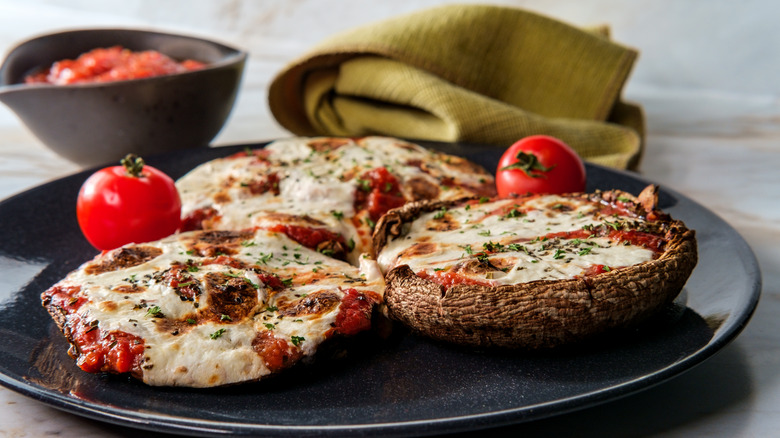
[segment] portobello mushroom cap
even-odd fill
[[[595,275],[561,280],[541,280],[492,287],[478,285],[458,284],[446,289],[436,282],[419,277],[405,264],[394,267],[386,273],[385,299],[389,316],[409,327],[412,331],[437,340],[468,346],[534,349],[545,349],[563,346],[588,339],[614,329],[631,327],[646,320],[671,303],[681,291],[697,262],[697,247],[694,231],[656,209],[658,186],[648,186],[638,197],[619,191],[600,192],[576,195],[603,202],[630,199],[637,213],[644,217],[650,215],[665,233],[666,244],[661,254],[653,260]],[[411,203],[387,213],[378,223],[373,237],[375,250],[378,255],[389,240],[403,234],[405,225],[425,213],[456,205],[463,200]]]

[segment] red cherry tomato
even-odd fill
[[[515,194],[537,193],[544,194],[555,194],[577,192],[583,192],[585,188],[586,175],[583,161],[573,149],[560,140],[550,136],[537,135],[524,138],[511,145],[504,153],[499,161],[496,173],[496,183],[499,196],[506,197]]]
[[[142,159],[133,155],[129,155],[120,161],[122,165],[104,168],[91,175],[83,184],[77,197],[77,219],[83,234],[92,245],[101,250],[113,249],[128,243],[140,243],[156,240],[167,236],[175,232],[180,225],[181,203],[180,198],[173,180],[162,172],[150,166],[145,166]]]

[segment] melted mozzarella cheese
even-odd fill
[[[345,139],[338,147],[313,150],[308,143],[317,139],[297,138],[279,140],[266,146],[267,162],[251,156],[221,158],[200,165],[178,180],[176,184],[181,195],[183,217],[206,206],[217,210],[220,220],[215,226],[220,229],[238,229],[267,225],[275,220],[278,224],[280,214],[292,217],[307,217],[323,223],[331,230],[358,244],[348,260],[358,264],[357,254],[369,250],[368,236],[371,230],[358,230],[353,219],[362,219],[354,209],[355,195],[361,176],[372,169],[384,167],[399,177],[401,184],[412,179],[425,179],[434,187],[439,187],[445,178],[477,188],[491,178],[487,173],[475,171],[473,167],[450,164],[462,159],[438,154],[416,145],[385,137],[366,137],[354,141]],[[269,192],[253,194],[245,187],[250,182],[265,178],[274,173],[279,179],[279,195]],[[441,198],[450,198],[473,194],[457,186],[441,192]]]
[[[379,252],[377,261],[384,272],[406,263],[415,273],[425,272],[432,274],[442,271],[458,271],[479,280],[484,280],[492,285],[515,284],[538,280],[570,279],[582,275],[591,266],[624,267],[652,260],[654,254],[652,250],[613,241],[605,237],[590,237],[579,239],[546,236],[604,224],[605,219],[595,214],[596,208],[589,202],[551,195],[532,199],[520,207],[525,213],[515,215],[495,214],[496,211],[510,211],[515,200],[502,200],[424,214],[407,226],[403,235],[392,240]],[[477,260],[477,255],[498,269],[482,269],[480,273],[470,272],[466,265]],[[440,230],[439,221],[445,214],[448,221],[459,225]],[[565,204],[567,209],[559,211],[551,207]]]
[[[97,321],[97,326],[105,332],[119,331],[140,337],[144,340],[143,380],[150,385],[178,385],[194,387],[206,387],[258,379],[272,372],[252,345],[259,331],[271,331],[276,338],[289,341],[295,340],[303,355],[312,355],[331,329],[340,310],[340,304],[320,313],[309,313],[290,317],[279,312],[282,302],[294,302],[315,291],[329,291],[341,298],[343,284],[381,295],[384,287],[383,279],[374,273],[379,269],[369,261],[360,269],[307,249],[282,235],[258,230],[251,239],[241,242],[241,252],[234,255],[234,259],[277,275],[288,286],[281,290],[272,290],[254,270],[237,268],[213,263],[197,264],[204,259],[191,253],[186,244],[195,233],[185,233],[144,245],[162,249],[161,255],[136,266],[89,275],[84,268],[95,262],[87,263],[64,279],[60,284],[81,286],[81,293],[89,300],[77,310],[84,322]],[[257,303],[247,319],[240,321],[226,321],[200,320],[200,312],[208,312],[208,293],[204,279],[209,273],[244,279],[257,290]],[[198,267],[188,271],[188,282],[197,282],[201,294],[196,302],[182,299],[164,278],[162,274],[177,263]],[[132,285],[138,286],[138,292],[129,292]]]
[[[280,196],[283,200],[278,211],[294,214],[311,214],[329,219],[333,217],[333,212],[339,212],[348,218],[354,215],[353,207],[355,195],[355,187],[353,183],[341,181],[337,178],[326,175],[319,176],[302,168],[293,168],[288,172],[285,179],[280,182]]]

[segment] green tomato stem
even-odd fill
[[[518,169],[523,171],[528,176],[534,178],[545,177],[544,172],[548,172],[555,167],[555,165],[548,167],[542,165],[537,156],[532,153],[527,153],[523,151],[519,151],[515,157],[518,161],[499,170],[507,170]],[[532,171],[537,171],[543,173],[532,173]]]
[[[124,167],[128,176],[135,177],[140,177],[143,175],[141,173],[145,164],[144,160],[140,157],[134,154],[130,153],[120,160],[120,164]]]

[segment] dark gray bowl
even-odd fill
[[[114,162],[130,152],[143,156],[166,151],[207,146],[222,128],[235,102],[247,55],[244,51],[199,38],[149,31],[125,29],[90,29],[60,32],[37,37],[22,43],[10,51],[0,68],[0,98],[47,147],[67,159],[83,166],[91,166]],[[209,64],[205,69],[190,72],[125,81],[60,86],[54,85],[25,85],[24,76],[61,59],[72,59],[92,49],[119,45],[132,50],[156,50],[175,59],[194,59]]]

